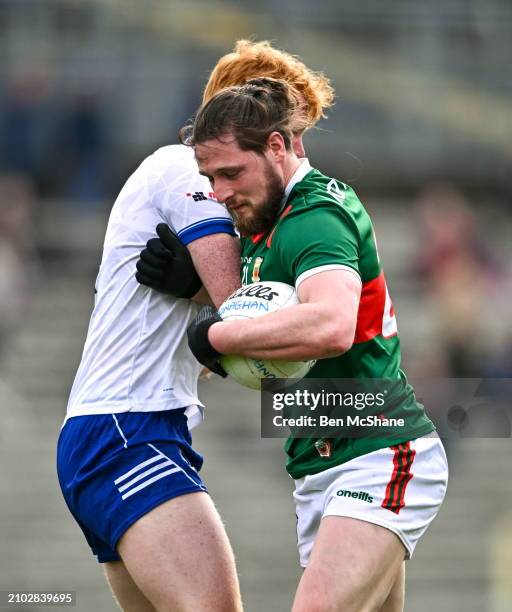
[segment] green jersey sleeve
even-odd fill
[[[276,248],[283,266],[291,275],[296,280],[308,271],[324,266],[347,267],[354,271],[361,277],[359,266],[359,240],[356,226],[352,223],[350,218],[346,217],[336,204],[328,202],[309,208],[302,208],[297,211],[293,211],[281,220],[274,239]]]

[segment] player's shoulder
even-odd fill
[[[146,192],[153,196],[160,194],[172,194],[176,197],[181,195],[186,199],[196,193],[203,194],[200,198],[205,201],[212,190],[206,177],[200,175],[193,149],[183,145],[169,145],[160,148],[147,157],[143,161],[127,182],[132,189],[134,185],[144,188]]]
[[[323,233],[336,227],[338,231],[348,232],[359,237],[371,231],[371,220],[366,210],[352,187],[343,181],[323,174],[312,167],[309,172],[298,182],[294,186],[291,192],[284,211],[286,213],[282,220],[281,226],[288,229],[282,234],[296,235],[298,228],[305,227],[312,231]]]
[[[164,174],[170,177],[174,177],[178,178],[183,176],[183,174],[198,174],[198,167],[194,155],[193,148],[182,145],[168,145],[158,149],[143,161],[147,171]]]
[[[182,145],[169,145],[158,149],[146,157],[132,173],[127,182],[129,185],[138,184],[154,187],[161,185],[170,186],[174,182],[190,179],[192,177],[204,178],[199,175],[198,167],[195,160],[193,150],[189,147]]]
[[[346,183],[338,179],[325,175],[313,167],[304,177],[301,181],[296,184],[291,194],[290,202],[296,209],[305,211],[312,208],[322,207],[328,209],[332,206],[336,209],[342,208],[348,211],[362,207],[360,200],[352,187]]]

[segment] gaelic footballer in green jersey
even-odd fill
[[[334,609],[403,611],[404,558],[410,557],[418,540],[436,514],[446,492],[447,466],[441,443],[401,373],[396,329],[368,217],[349,188],[310,169],[293,151],[293,125],[304,102],[284,82],[258,78],[241,87],[222,90],[199,110],[193,125],[182,132],[185,142],[194,147],[200,172],[209,178],[218,198],[227,206],[244,238],[243,244],[244,280],[273,280],[295,285],[301,303],[254,319],[223,321],[214,307],[204,306],[187,330],[189,346],[197,359],[209,368],[218,368],[221,354],[288,360],[325,359],[314,375],[360,378],[384,377],[396,379],[395,415],[407,415],[407,433],[397,435],[389,447],[389,440],[342,439],[330,446],[324,441],[289,439],[289,471],[294,476],[298,547],[304,571],[294,600],[293,612]]]
[[[400,346],[395,315],[377,250],[373,227],[369,216],[353,190],[345,184],[312,169],[307,160],[303,160],[287,187],[288,196],[278,219],[270,230],[260,234],[242,238],[242,284],[261,281],[278,281],[297,286],[309,276],[323,270],[346,269],[361,279],[362,287],[355,336],[352,347],[345,353],[336,357],[320,359],[308,374],[307,378],[340,378],[385,379],[398,380],[393,387],[393,398],[388,397],[386,418],[404,418],[405,426],[384,437],[333,439],[324,442],[305,438],[289,438],[285,447],[289,457],[287,468],[292,478],[300,478],[308,474],[314,474],[367,453],[429,434],[435,429],[418,402],[400,367]]]
[[[208,177],[220,201],[225,203],[242,235],[242,284],[255,281],[280,281],[296,287],[302,304],[251,322],[221,322],[218,313],[203,311],[189,329],[189,345],[197,359],[211,369],[217,367],[220,353],[291,360],[321,359],[309,376],[314,378],[389,379],[397,381],[387,402],[387,416],[405,421],[407,426],[389,436],[342,439],[322,446],[322,441],[290,439],[287,445],[289,456],[288,471],[296,478],[315,473],[384,447],[426,435],[434,429],[400,370],[400,354],[395,319],[378,256],[371,221],[359,200],[347,186],[312,169],[305,158],[301,161],[293,151],[293,117],[301,103],[286,83],[269,79],[256,79],[243,86],[222,91],[199,110],[194,124],[182,131],[185,141],[193,146],[201,174]]]

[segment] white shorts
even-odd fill
[[[369,453],[314,475],[308,475],[295,481],[294,497],[297,517],[297,537],[301,567],[307,566],[321,519],[326,516],[339,516],[355,518],[387,528],[398,536],[406,549],[406,559],[411,557],[417,542],[436,515],[445,496],[448,478],[448,467],[444,447],[435,433],[425,437]]]

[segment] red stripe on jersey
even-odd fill
[[[261,241],[265,234],[265,232],[263,232],[261,233],[255,234],[250,237],[251,242],[254,244],[256,244]]]
[[[393,461],[394,469],[390,480],[387,485],[384,499],[381,505],[384,508],[398,514],[405,505],[405,494],[407,486],[413,476],[411,469],[417,451],[410,449],[410,442],[406,442],[395,446],[390,447],[394,452]]]
[[[359,306],[354,343],[361,343],[372,339],[376,336],[382,334],[382,329],[383,317],[386,300],[386,286],[384,274],[383,272],[373,280],[363,283]]]
[[[274,234],[277,228],[277,224],[270,234],[267,240],[266,245],[267,248],[270,248]],[[288,205],[280,216],[279,219],[283,219],[292,209],[292,205]]]

